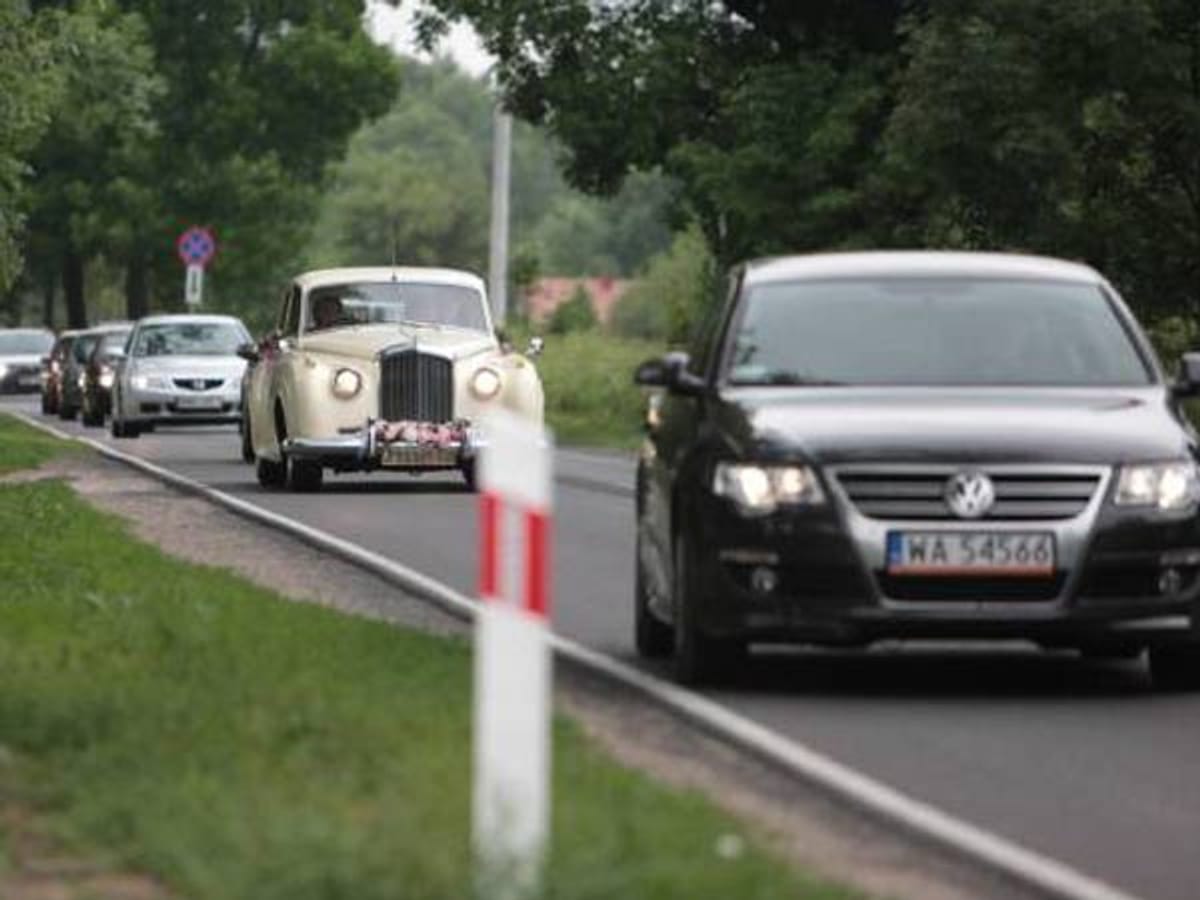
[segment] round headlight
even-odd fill
[[[362,379],[358,372],[351,369],[342,368],[335,373],[332,383],[332,391],[335,396],[341,399],[350,399],[357,395],[362,387]]]
[[[484,367],[476,371],[470,380],[470,390],[477,399],[484,400],[490,400],[498,394],[501,388],[502,382],[500,374],[492,368]]]

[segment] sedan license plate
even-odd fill
[[[185,410],[219,410],[222,405],[222,401],[220,397],[196,397],[182,396],[177,398],[176,403],[178,409]]]
[[[887,539],[887,572],[892,575],[937,576],[1053,576],[1056,566],[1056,551],[1054,534],[1047,532],[921,532],[889,532]]]

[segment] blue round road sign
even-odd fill
[[[177,248],[181,261],[186,265],[206,266],[211,260],[216,251],[216,242],[213,233],[207,228],[193,226],[184,231],[177,240]]]

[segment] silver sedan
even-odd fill
[[[159,424],[236,424],[241,418],[240,384],[246,362],[236,354],[239,347],[251,340],[242,321],[230,316],[189,314],[152,316],[138,321],[127,345],[127,355],[120,361],[114,386],[111,430],[114,437],[135,437]]]

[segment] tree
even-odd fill
[[[27,177],[30,173],[30,156],[48,127],[62,87],[61,68],[56,64],[55,42],[45,16],[32,15],[21,0],[0,0],[0,124],[0,223],[0,295],[9,290],[22,270],[23,258],[21,239],[24,227],[23,209]]]

